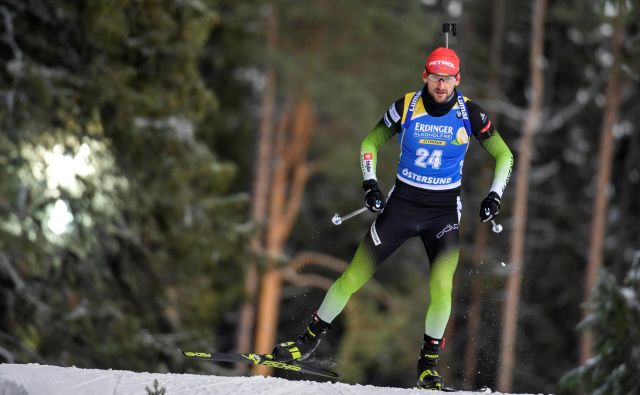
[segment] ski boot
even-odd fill
[[[437,363],[439,356],[439,350],[442,342],[443,344],[445,339],[434,339],[425,334],[424,337],[424,343],[422,347],[417,365],[417,387],[423,389],[429,389],[442,390],[444,386],[444,382],[437,369]]]
[[[323,337],[330,328],[330,324],[323,321],[315,314],[314,314],[305,332],[291,341],[281,343],[275,346],[271,354],[274,360],[281,362],[288,362],[307,359],[319,344]]]

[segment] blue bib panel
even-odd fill
[[[422,189],[439,190],[453,189],[460,186],[464,158],[469,145],[470,127],[463,97],[458,93],[458,101],[446,115],[436,117],[429,115],[419,99],[420,91],[412,95],[412,100],[404,112],[403,128],[399,138],[401,151],[397,174],[397,178],[408,184]],[[408,93],[405,100],[410,97]]]

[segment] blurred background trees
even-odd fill
[[[0,352],[1,360],[154,371],[203,371],[217,368],[182,362],[175,351],[178,346],[221,350],[254,349],[297,334],[319,304],[326,288],[351,256],[374,216],[366,213],[335,228],[329,221],[334,212],[348,212],[362,205],[359,142],[396,98],[421,86],[420,75],[427,52],[442,44],[441,22],[458,20],[458,36],[449,42],[462,58],[462,92],[484,107],[518,159],[534,89],[542,91],[539,125],[526,147],[531,150],[525,216],[514,211],[516,172],[505,194],[501,217],[505,231],[497,236],[478,223],[475,211],[489,186],[493,163],[474,142],[465,161],[462,231],[463,247],[444,359],[448,383],[459,387],[496,386],[501,368],[500,353],[507,282],[517,266],[521,268],[521,295],[517,300],[512,389],[521,392],[556,392],[559,378],[578,364],[581,332],[576,329],[584,313],[592,312],[590,322],[597,322],[613,292],[598,291],[598,302],[584,305],[586,265],[593,247],[592,226],[602,234],[602,254],[594,259],[620,281],[626,277],[640,244],[638,140],[639,22],[636,4],[622,1],[548,1],[544,21],[543,56],[532,59],[541,69],[541,87],[535,88],[530,73],[533,2],[430,0],[397,2],[259,1],[90,1],[0,0],[0,164]],[[420,242],[410,241],[391,257],[362,292],[356,294],[319,349],[319,359],[334,359],[346,382],[412,387],[427,300],[427,263]],[[381,151],[378,169],[385,190],[393,184],[398,147],[391,141]],[[610,180],[596,188],[603,134],[611,136]],[[522,264],[513,263],[511,234],[519,220],[523,225]],[[600,340],[606,324],[591,325],[596,353],[605,352]],[[597,192],[606,203],[600,222],[592,220]],[[613,94],[617,103],[617,118],[607,117]],[[616,317],[623,329],[634,313]]]
[[[202,76],[200,67],[224,68],[223,59],[216,64],[203,63],[213,31],[220,19],[217,10],[196,3],[99,1],[87,3],[61,2],[4,2],[0,7],[3,17],[3,39],[2,184],[2,333],[14,360],[34,359],[69,364],[141,369],[169,364],[179,339],[206,340],[216,332],[216,325],[241,295],[243,245],[252,228],[245,213],[249,194],[232,188],[239,166],[218,156],[207,117],[220,107],[214,88]]]
[[[640,351],[637,327],[640,322],[640,254],[636,254],[631,268],[621,283],[608,270],[602,269],[592,290],[592,296],[589,306],[592,311],[582,324],[582,328],[591,328],[594,333],[593,338],[595,356],[586,361],[582,366],[567,373],[561,380],[561,389],[578,393],[625,393],[630,394],[640,392],[640,379],[637,375],[637,368],[640,364]]]

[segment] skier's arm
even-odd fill
[[[393,136],[393,131],[385,125],[382,119],[370,132],[364,139],[361,144],[360,157],[361,166],[364,180],[377,180],[376,172],[377,158],[379,148]]]
[[[360,162],[364,180],[377,180],[376,172],[377,158],[377,154],[380,147],[390,139],[395,134],[400,132],[401,128],[400,124],[402,111],[404,104],[404,99],[399,99],[390,106],[383,117],[362,141],[360,153]]]
[[[489,193],[493,192],[498,195],[498,202],[502,195],[504,190],[509,180],[513,164],[513,156],[509,148],[500,135],[482,108],[472,101],[468,101],[467,105],[472,131],[475,136],[483,147],[496,161],[494,176],[491,188]]]
[[[499,197],[502,197],[503,192],[509,180],[513,164],[513,155],[509,148],[500,135],[497,130],[494,130],[491,136],[479,142],[496,161],[494,176],[490,192],[491,191],[497,193]]]

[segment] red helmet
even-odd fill
[[[422,75],[425,79],[427,74],[458,75],[460,68],[460,61],[456,53],[451,49],[442,47],[438,47],[429,54],[425,63],[425,70]]]

